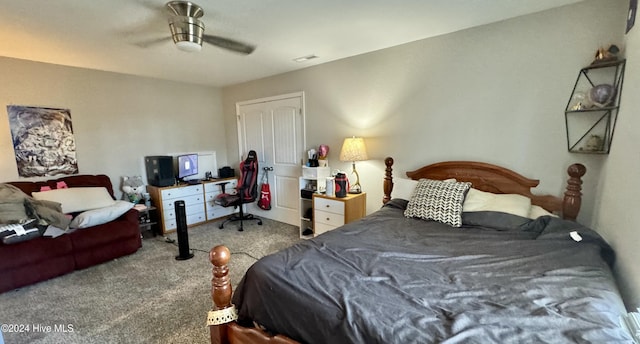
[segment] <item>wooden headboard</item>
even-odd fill
[[[579,212],[581,204],[581,178],[586,172],[586,167],[581,164],[573,164],[567,170],[569,177],[564,197],[559,197],[551,195],[535,195],[530,190],[539,184],[539,180],[527,178],[509,169],[488,163],[468,161],[448,161],[428,165],[406,173],[407,177],[416,180],[423,178],[439,180],[454,178],[459,181],[471,182],[474,188],[484,191],[503,194],[519,194],[530,198],[533,204],[540,206],[549,211],[557,214],[561,214],[563,218],[575,221]],[[386,169],[383,188],[384,192],[383,204],[390,200],[393,187],[392,167],[394,159],[388,156],[385,160]]]

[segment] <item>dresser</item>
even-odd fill
[[[224,208],[214,203],[214,198],[222,192],[221,183],[227,183],[225,188],[227,193],[233,193],[237,182],[237,178],[228,178],[226,179],[217,179],[193,185],[178,185],[163,187],[159,187],[148,185],[147,190],[152,200],[153,204],[157,207],[159,214],[160,228],[163,235],[167,233],[173,232],[177,229],[177,225],[175,209],[175,202],[181,200],[185,202],[186,222],[189,227],[232,214],[235,211],[233,207]]]
[[[334,229],[342,225],[358,220],[366,215],[366,193],[350,194],[343,198],[332,197],[321,194],[313,194],[313,223],[314,237],[323,233]]]

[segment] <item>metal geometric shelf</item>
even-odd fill
[[[608,154],[610,150],[618,114],[623,82],[626,59],[594,64],[581,69],[573,89],[565,110],[565,117],[568,151],[576,153],[603,154]],[[596,87],[610,89],[613,85],[613,93],[603,100],[599,99],[594,100],[593,97],[599,98],[597,94],[593,95]]]

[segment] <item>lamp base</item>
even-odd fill
[[[360,187],[359,183],[355,183],[357,184],[352,185],[348,191],[349,194],[358,194],[362,193],[361,187]]]

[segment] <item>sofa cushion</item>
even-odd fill
[[[34,264],[51,259],[54,257],[63,256],[72,254],[72,246],[71,241],[68,235],[64,235],[56,238],[40,237],[30,240],[9,245],[0,244],[0,271],[3,279],[7,276],[3,272],[8,269]]]
[[[89,249],[100,246],[107,245],[113,242],[121,241],[131,237],[140,237],[139,224],[137,219],[138,213],[136,210],[130,210],[118,219],[104,224],[74,231],[68,235],[71,238],[74,251]]]

